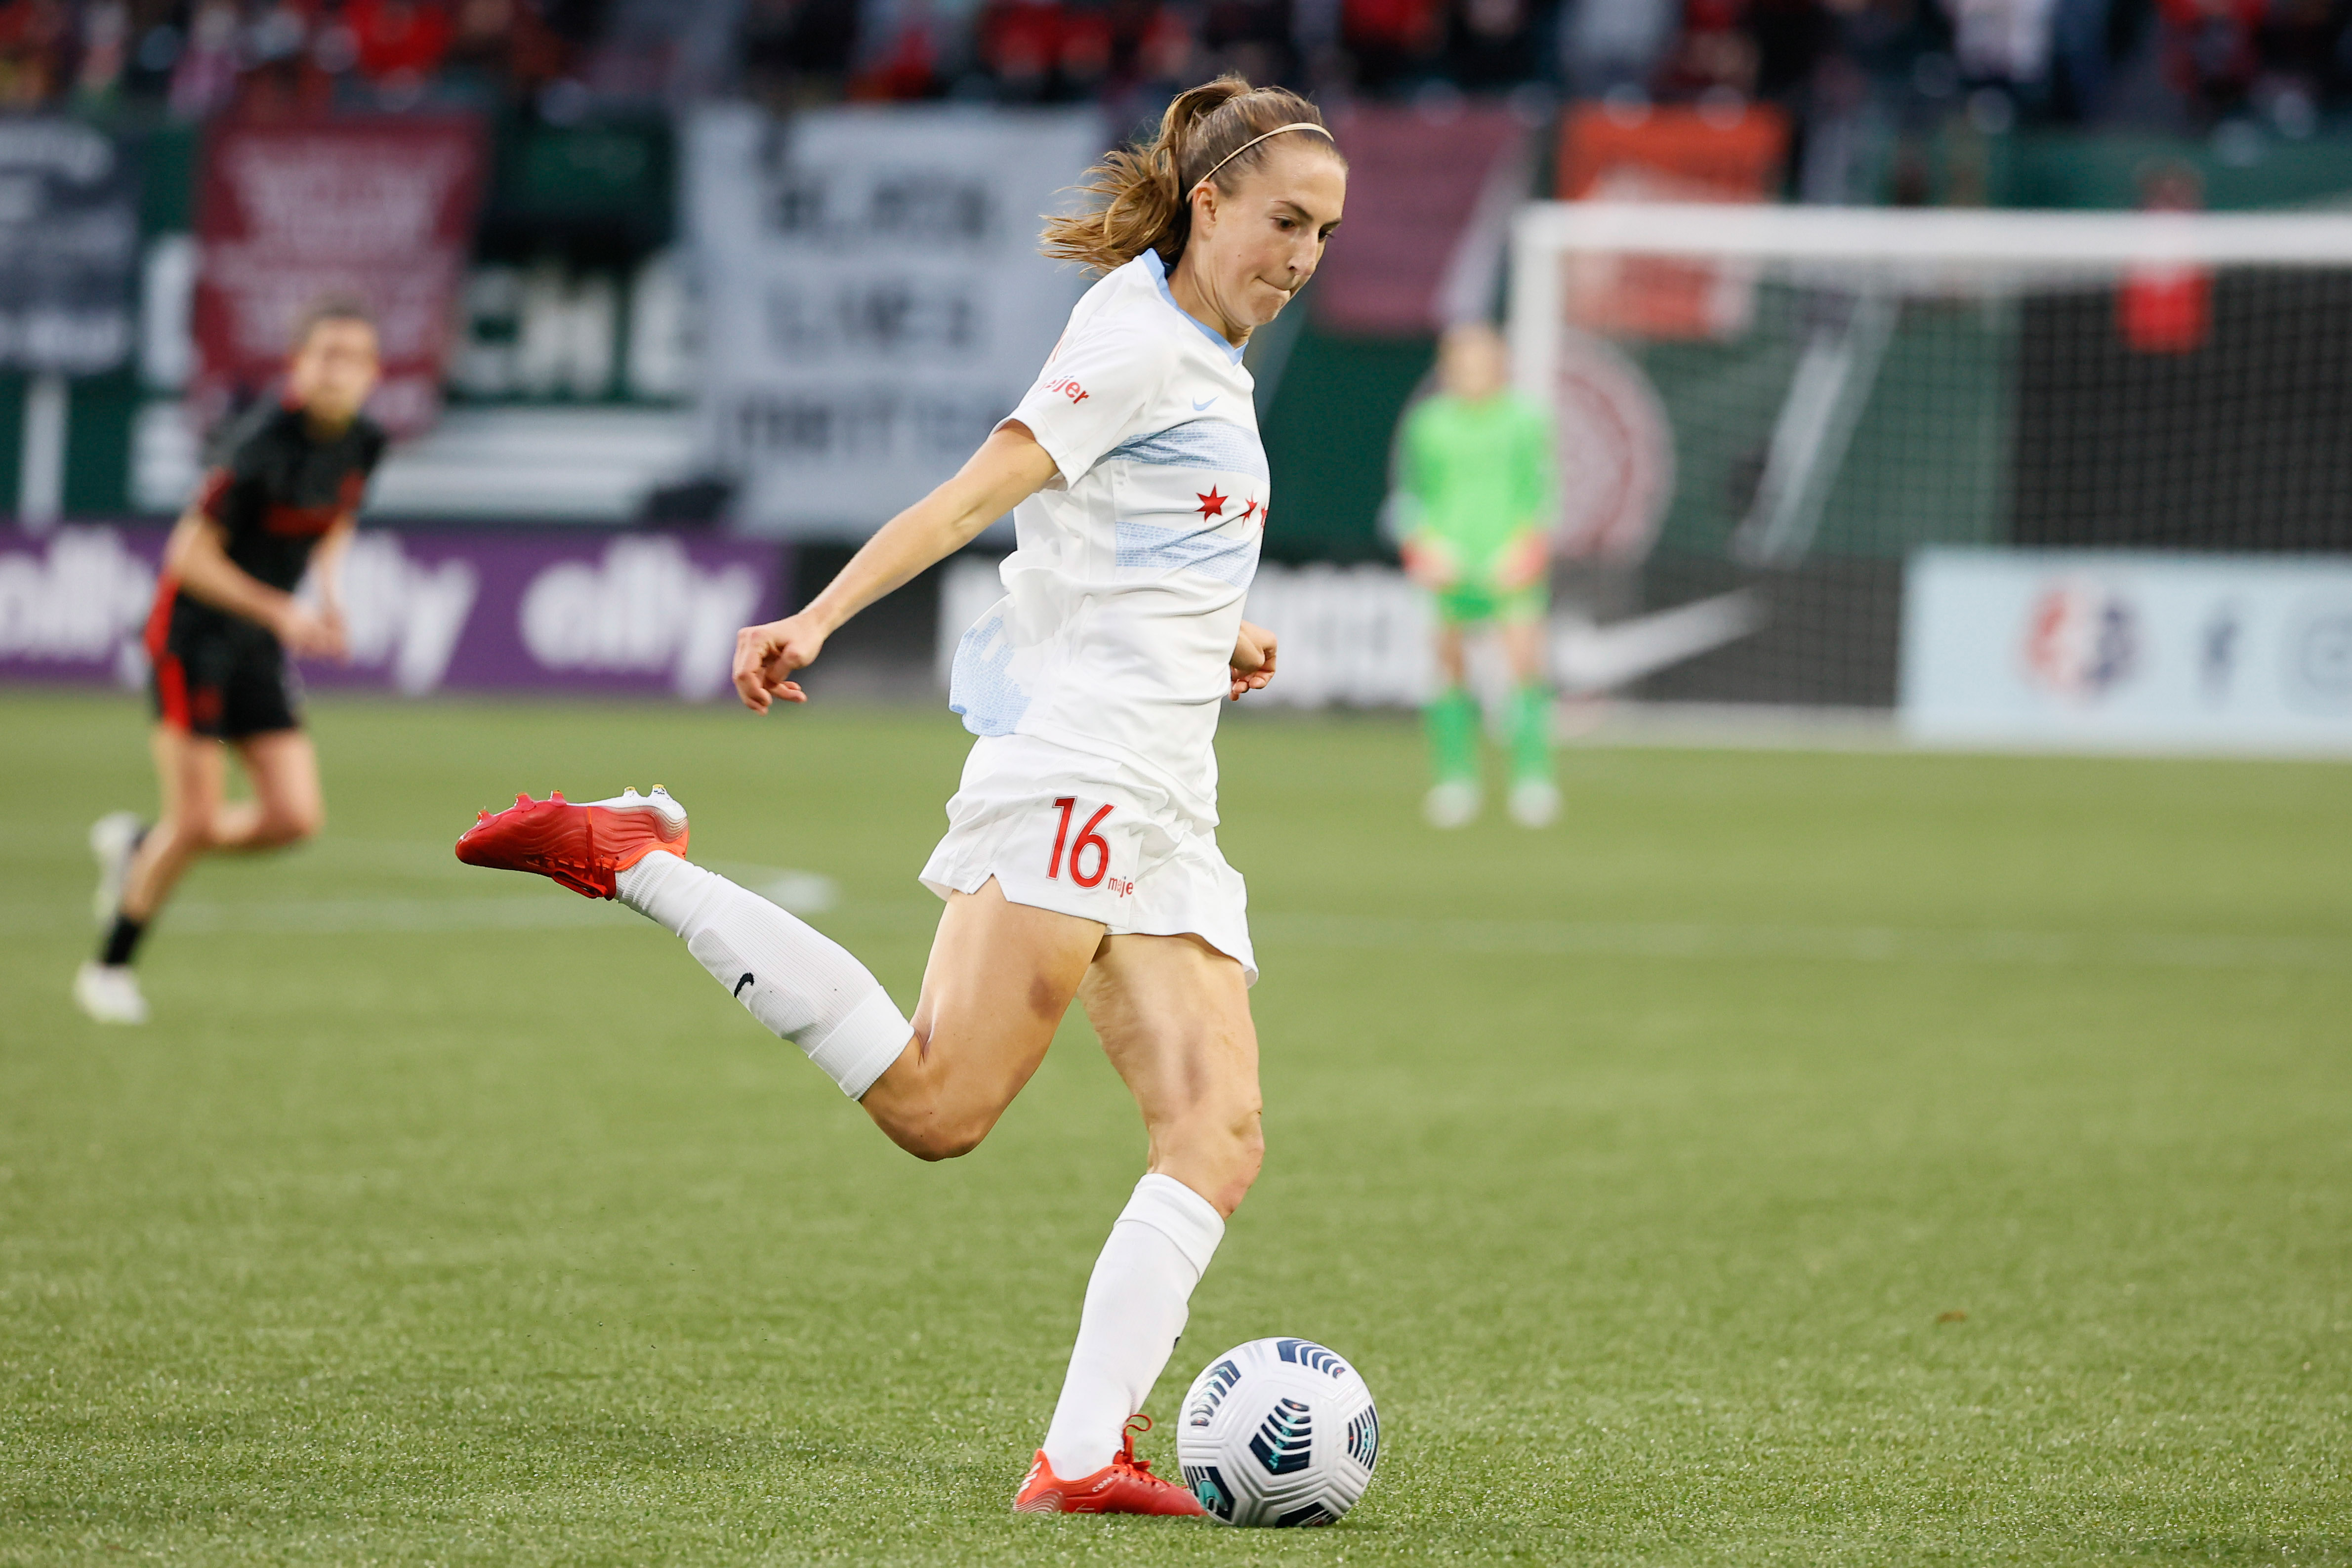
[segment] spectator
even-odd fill
[[[2197,118],[2210,122],[2242,108],[2261,68],[2258,32],[2265,20],[2266,0],[2158,0],[2164,33],[2165,77]]]
[[[991,0],[979,21],[979,53],[982,67],[995,81],[1000,97],[1011,101],[1038,101],[1046,98],[1059,53],[1065,17],[1059,0]]]
[[[859,18],[856,0],[748,0],[741,25],[740,51],[747,82],[755,95],[778,109],[837,97],[849,76],[858,40]]]
[[[447,13],[436,0],[352,0],[343,16],[353,35],[358,71],[381,89],[406,95],[420,95],[426,80],[437,71],[452,43],[453,30]]]
[[[59,0],[10,0],[0,7],[0,109],[26,110],[43,106],[65,80],[72,38],[72,15]]]
[[[1466,89],[1507,89],[1539,76],[1535,42],[1540,21],[1535,0],[1461,0],[1452,18],[1448,67],[1451,79]]]
[[[1559,57],[1571,92],[1595,98],[1616,89],[1646,88],[1655,77],[1675,37],[1676,8],[1673,0],[1568,0],[1559,27]]]
[[[202,120],[225,106],[234,98],[237,78],[236,46],[241,19],[232,0],[201,0],[190,26],[189,38],[173,70],[168,94],[169,110],[181,120]]]
[[[102,104],[113,99],[127,63],[131,17],[128,5],[121,0],[97,0],[82,12],[80,58],[76,75],[77,95],[87,104]]]
[[[933,0],[868,0],[860,23],[862,63],[850,85],[849,97],[861,100],[914,100],[937,97],[942,92],[952,60],[954,18],[942,16]]]
[[[1376,90],[1429,73],[1435,64],[1445,40],[1445,17],[1436,0],[1342,0],[1342,42],[1353,60],[1358,84]]]

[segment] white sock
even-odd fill
[[[1055,1475],[1065,1480],[1079,1479],[1104,1468],[1118,1449],[1128,1417],[1140,1410],[1187,1322],[1189,1298],[1223,1235],[1224,1223],[1213,1205],[1184,1184],[1166,1175],[1146,1174],[1113,1226],[1091,1276],[1066,1380],[1043,1448]]]
[[[878,983],[845,949],[770,901],[673,854],[656,851],[617,876],[618,900],[686,941],[689,952],[770,1031],[794,1043],[852,1099],[859,1099],[904,1050],[914,1032]]]

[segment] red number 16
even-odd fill
[[[1096,831],[1114,808],[1106,804],[1081,828],[1075,841],[1068,844],[1068,865],[1071,879],[1080,887],[1091,889],[1100,884],[1108,868],[1109,846]],[[1074,797],[1060,797],[1053,803],[1061,815],[1048,870],[1049,879],[1060,877],[1064,850],[1076,803]],[[1090,876],[1081,869],[1081,855],[1090,846],[1097,851],[1097,863]]]

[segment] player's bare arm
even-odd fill
[[[319,618],[341,639],[349,636],[342,595],[342,567],[356,530],[356,513],[346,512],[338,517],[313,552],[310,576],[316,588]]]
[[[293,595],[261,583],[235,563],[227,554],[226,530],[205,511],[192,509],[180,519],[165,548],[164,569],[185,594],[270,630],[293,654],[340,657],[346,651],[339,620],[331,621],[301,604]]]
[[[740,631],[732,677],[741,700],[753,712],[765,713],[775,700],[803,703],[807,695],[789,676],[814,662],[831,633],[870,605],[968,543],[992,522],[1042,489],[1055,474],[1055,461],[1022,424],[1009,420],[993,432],[957,474],[880,529],[816,598],[794,616]]]
[[[1276,674],[1276,636],[1269,630],[1244,620],[1231,662],[1231,699],[1237,701],[1246,691],[1263,689]]]

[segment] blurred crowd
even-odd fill
[[[1599,95],[1613,101],[1780,102],[1801,121],[1850,118],[1861,104],[1947,105],[1994,132],[2022,121],[2186,131],[2255,117],[2290,138],[2313,133],[2352,107],[2352,0],[0,0],[0,108],[143,109],[196,121],[231,109],[523,104],[558,122],[610,104],[741,91],[780,106],[840,100],[1105,101],[1124,119],[1144,114],[1171,89],[1226,68],[1338,97],[1519,93],[1530,102]]]

